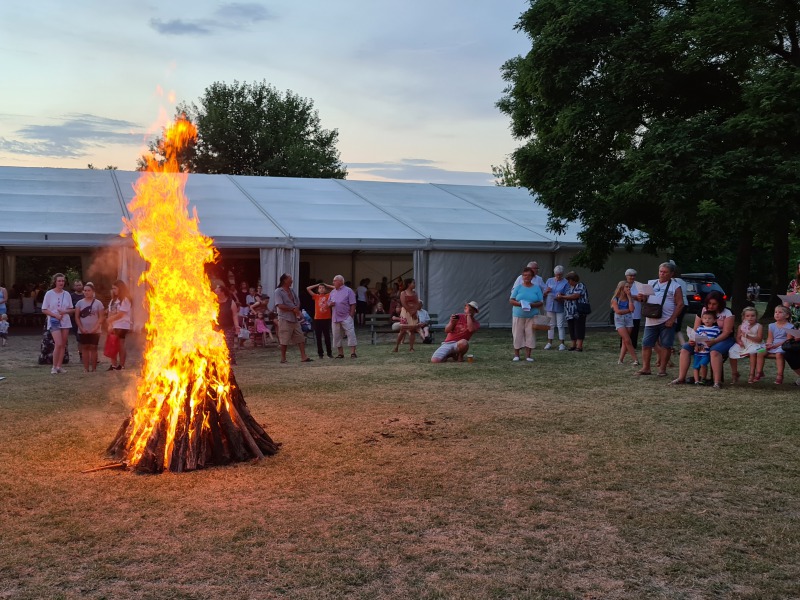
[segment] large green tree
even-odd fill
[[[250,84],[235,81],[231,84],[217,82],[210,85],[196,103],[180,105],[177,110],[194,123],[198,131],[197,142],[185,151],[181,159],[182,165],[190,172],[203,173],[294,177],[343,178],[348,174],[336,146],[338,139],[338,130],[323,129],[312,100],[300,96],[289,90],[284,93],[263,81]],[[158,157],[164,142],[160,137],[151,144],[150,152]],[[140,159],[139,168],[143,168],[145,163]]]
[[[511,59],[503,67],[503,76],[509,84],[497,106],[511,118],[513,135],[525,142],[512,156],[521,184],[530,188],[551,211],[550,227],[560,232],[570,220],[580,222],[585,249],[578,258],[581,264],[598,270],[618,243],[643,243],[646,248],[696,248],[698,254],[723,246],[731,248],[734,297],[743,300],[753,247],[768,231],[773,251],[772,289],[782,291],[788,263],[788,238],[800,211],[800,5],[797,0],[532,0],[516,26],[530,37],[533,46],[529,54]]]

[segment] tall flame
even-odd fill
[[[218,303],[204,270],[205,264],[214,261],[216,253],[211,240],[200,232],[196,211],[190,216],[184,191],[188,175],[180,172],[178,156],[181,150],[196,137],[196,129],[190,121],[181,117],[164,132],[164,163],[148,158],[148,168],[134,186],[135,196],[129,205],[131,219],[126,221],[138,252],[149,265],[139,281],[146,285],[149,319],[146,325],[146,345],[141,376],[137,388],[138,403],[133,413],[131,444],[127,461],[134,467],[143,455],[148,441],[162,427],[168,427],[162,464],[169,466],[177,433],[180,437],[188,427],[188,440],[201,433],[193,429],[209,426],[202,418],[195,418],[203,403],[212,398],[218,410],[226,410],[230,399],[229,356],[223,335],[213,328],[217,315]]]

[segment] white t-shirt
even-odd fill
[[[109,316],[119,313],[121,313],[122,317],[112,323],[112,327],[118,329],[131,329],[131,302],[127,298],[121,301],[118,299],[113,299],[108,306]]]
[[[632,319],[641,319],[641,302],[636,299],[636,297],[638,294],[638,288],[635,281],[630,287],[631,292],[632,300],[634,304],[634,310],[632,314]]]
[[[64,311],[73,309],[73,305],[71,296],[69,292],[63,291],[59,294],[52,289],[46,292],[42,306],[42,312],[49,310],[53,312]],[[71,329],[72,322],[69,314],[64,314],[60,321],[60,329]],[[53,317],[48,317],[48,329],[51,329],[49,319]]]
[[[646,326],[652,326],[659,325],[666,322],[673,314],[675,310],[675,292],[682,288],[673,278],[664,283],[660,283],[658,279],[654,279],[647,282],[654,288],[655,294],[647,297],[647,302],[653,304],[661,304],[665,293],[667,294],[666,299],[663,304],[662,315],[660,319],[646,318]]]

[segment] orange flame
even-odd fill
[[[196,138],[196,129],[190,121],[181,117],[165,131],[163,152],[166,160],[161,164],[154,157],[148,158],[148,168],[134,185],[135,195],[129,206],[132,217],[126,222],[139,253],[148,265],[139,282],[146,284],[149,319],[146,325],[146,345],[141,376],[137,388],[138,403],[133,414],[133,431],[127,453],[129,465],[135,466],[143,455],[149,439],[164,426],[168,427],[163,465],[168,469],[177,431],[187,431],[190,440],[209,424],[204,420],[195,418],[196,413],[209,398],[215,399],[217,410],[229,408],[229,357],[223,334],[213,328],[217,318],[218,303],[204,270],[204,265],[215,260],[216,253],[211,240],[200,232],[196,211],[190,216],[184,190],[188,175],[180,172],[178,157],[180,150]]]

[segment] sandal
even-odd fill
[[[355,353],[351,353],[350,358],[353,359],[357,358],[357,354]]]
[[[287,362],[287,360],[282,360],[281,359],[280,364],[286,364]]]
[[[752,384],[756,382],[757,381],[755,377],[751,376],[749,376],[747,382],[748,384]]]
[[[684,380],[680,378],[676,378],[669,383],[669,385],[678,385],[685,384],[685,380]]]
[[[781,385],[783,382],[783,375],[777,375],[775,380],[775,384],[777,385]]]
[[[739,382],[740,378],[740,374],[738,372],[732,374],[732,379],[734,384]]]
[[[635,376],[647,376],[652,375],[652,372],[651,371],[647,371],[639,370],[634,373]]]
[[[310,357],[306,357],[308,358],[301,360],[301,363],[306,363],[313,362],[313,358],[312,360]]]
[[[657,377],[663,377],[667,376],[667,372],[665,371],[659,371],[657,375],[659,376]]]
[[[343,359],[344,357],[344,355],[343,354],[339,354],[334,358],[339,359]]]

